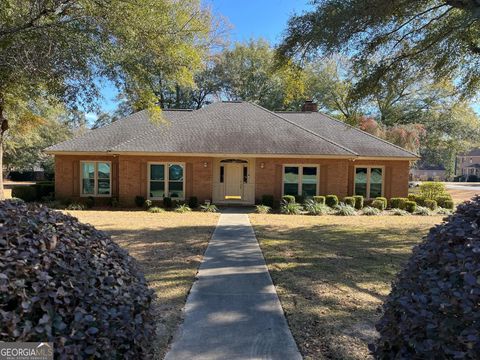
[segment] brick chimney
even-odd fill
[[[318,107],[317,103],[316,103],[311,100],[306,100],[304,104],[302,106],[302,112],[318,112]]]

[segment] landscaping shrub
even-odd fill
[[[263,205],[256,205],[256,213],[261,214],[267,214],[271,211],[271,207],[261,204]]]
[[[442,206],[443,208],[453,210],[454,208],[454,202],[452,200],[448,200],[443,202],[443,206]]]
[[[314,196],[313,199],[314,202],[321,204],[325,204],[325,196]]]
[[[434,200],[436,201],[438,206],[444,208],[445,208],[445,202],[448,201],[452,201],[452,199],[451,195],[447,194],[449,195],[445,195],[439,196]]]
[[[162,208],[155,206],[151,206],[153,207],[150,207],[146,210],[150,213],[162,213],[166,211]]]
[[[147,210],[152,207],[153,203],[152,200],[148,199],[146,200],[145,201],[143,206],[147,209]]]
[[[109,205],[114,208],[117,208],[119,205],[119,201],[117,197],[111,197],[109,200]]]
[[[454,215],[450,216],[446,222],[431,229],[425,240],[414,248],[412,255],[393,283],[392,290],[383,306],[383,315],[377,325],[380,336],[372,350],[376,359],[477,359],[480,352],[479,326],[480,322],[480,283],[478,279],[480,272],[480,197],[476,196],[471,202],[460,205]]]
[[[301,205],[295,202],[291,202],[284,200],[283,200],[281,204],[281,205],[280,209],[283,214],[292,215],[297,215],[302,213],[303,209]]]
[[[14,186],[12,189],[12,194],[11,192],[12,197],[21,199],[25,201],[26,202],[31,202],[35,201],[37,197],[36,193],[36,189],[30,186]]]
[[[443,215],[450,215],[452,214],[452,210],[444,208],[437,208],[436,213],[436,214]]]
[[[378,215],[380,214],[380,210],[376,208],[368,206],[367,206],[362,209],[362,214],[367,216],[371,216]]]
[[[135,199],[135,203],[137,207],[143,207],[145,202],[145,198],[142,196],[136,196]]]
[[[164,197],[163,200],[163,204],[164,208],[169,209],[173,207],[173,203],[171,198],[169,197]]]
[[[206,212],[215,213],[219,210],[218,209],[215,205],[211,204],[205,204],[200,207],[202,212]]]
[[[390,201],[390,208],[394,209],[398,209],[405,210],[406,202],[409,201],[408,198],[402,198],[396,197],[398,198],[391,198]]]
[[[273,208],[274,206],[274,199],[273,195],[262,195],[261,205],[264,205],[270,208]]]
[[[352,216],[357,215],[357,214],[354,207],[351,206],[343,203],[341,203],[335,207],[335,213],[336,215],[345,216]]]
[[[53,199],[55,191],[55,187],[54,182],[50,181],[42,181],[30,186],[35,189],[36,195],[36,200],[39,201],[43,199],[41,198],[49,198]]]
[[[356,195],[352,197],[355,199],[355,209],[360,210],[363,208],[364,204],[364,197],[361,195]]]
[[[185,213],[190,212],[193,210],[186,204],[179,204],[181,205],[177,205],[176,209],[175,207],[175,212],[180,213]]]
[[[355,205],[356,201],[354,197],[344,197],[343,201],[344,203],[345,204],[355,208]]]
[[[437,202],[435,200],[431,200],[427,199],[425,201],[425,207],[426,207],[433,211],[437,209]]]
[[[330,212],[330,208],[324,204],[322,203],[317,202],[314,200],[307,200],[304,205],[305,210],[307,211],[309,215],[324,215],[329,213]]]
[[[87,197],[84,201],[84,203],[87,209],[90,209],[94,207],[95,205],[95,198],[91,196]]]
[[[384,201],[379,199],[376,199],[372,202],[371,207],[378,209],[380,211],[386,210],[385,209],[386,206]]]
[[[391,210],[393,215],[399,216],[403,216],[410,215],[410,213],[402,209],[396,208],[394,208]]]
[[[153,314],[150,307],[153,295],[133,258],[106,235],[89,225],[79,223],[77,219],[41,205],[6,200],[0,203],[0,330],[2,341],[15,342],[23,341],[36,342],[54,342],[54,358],[65,359],[89,359],[98,358],[121,359],[141,359],[150,357],[154,331]]]
[[[188,205],[191,209],[197,209],[199,205],[198,198],[196,196],[192,196],[189,198]]]
[[[282,196],[282,201],[285,201],[290,203],[294,203],[296,202],[295,197],[296,196],[290,195],[286,195]]]
[[[431,210],[429,208],[421,206],[417,206],[415,211],[414,214],[423,216],[427,216],[431,215]]]
[[[410,213],[414,213],[416,211],[417,203],[413,201],[409,201],[405,202],[405,210]]]
[[[438,197],[447,195],[447,192],[445,186],[442,182],[423,182],[420,186],[420,192],[419,194],[426,200],[434,200]]]
[[[67,206],[66,205],[66,210],[85,210],[85,208],[86,208],[84,204],[76,203],[72,203]]]
[[[385,204],[384,205],[383,209],[386,209],[388,205],[388,202],[386,198],[384,197],[376,197],[375,200],[381,201]]]
[[[338,197],[335,195],[328,195],[325,197],[325,201],[326,205],[332,208],[339,204]]]

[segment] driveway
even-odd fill
[[[281,305],[269,274],[261,251],[247,215],[233,210],[222,213],[219,222],[207,249],[195,282],[188,297],[185,309],[185,320],[174,339],[171,349],[166,356],[165,360],[266,359],[285,359],[294,360],[302,358],[298,350],[286,321]]]

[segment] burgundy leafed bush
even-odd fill
[[[55,358],[76,358],[142,359],[149,358],[154,328],[150,308],[153,294],[147,287],[144,277],[137,268],[135,260],[103,233],[88,225],[80,223],[74,218],[38,205],[30,205],[17,201],[1,201],[0,206],[0,340],[5,341],[54,341]]]
[[[446,222],[433,228],[424,242],[415,248],[412,256],[394,283],[392,290],[384,305],[384,314],[377,326],[380,338],[372,349],[376,359],[478,359],[480,352],[480,197],[476,196],[472,201],[459,206],[456,213],[448,218]]]

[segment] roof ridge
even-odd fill
[[[333,121],[337,122],[346,126],[353,129],[354,130],[376,139],[382,142],[397,148],[406,152],[419,158],[420,156],[410,151],[390,142],[386,140],[369,133],[353,126],[337,119],[336,119],[329,115],[322,112],[317,112],[317,113],[325,116],[329,119]]]
[[[253,105],[283,120],[288,123],[297,127],[305,131],[326,141],[351,153],[356,156],[359,156],[359,154],[352,150],[333,141],[322,136],[317,133],[306,128],[298,124],[283,117],[278,114],[252,102],[246,102]]]

